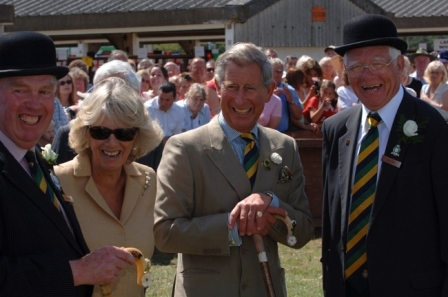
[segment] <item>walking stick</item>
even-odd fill
[[[253,238],[258,255],[260,266],[262,271],[263,279],[267,293],[268,293],[268,297],[276,297],[273,284],[268,264],[268,262],[263,242],[263,237],[259,234],[254,234]],[[275,215],[275,217],[283,221],[286,225],[288,229],[287,239],[288,245],[293,246],[296,244],[297,240],[293,234],[293,229],[296,223],[291,220],[288,216],[284,217]]]
[[[151,265],[150,260],[145,259],[141,251],[135,248],[123,248],[131,253],[134,257],[137,271],[137,284],[144,287],[147,287],[152,284],[153,278],[149,272]],[[100,285],[101,291],[103,297],[113,297],[112,291],[109,284]]]

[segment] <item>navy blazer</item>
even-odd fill
[[[73,278],[69,261],[80,258],[90,252],[84,240],[77,220],[72,205],[64,200],[61,193],[51,181],[46,163],[41,159],[40,154],[36,154],[37,160],[60,202],[73,230],[73,234],[63,217],[21,166],[0,141],[0,296],[40,296],[44,297],[55,296],[91,296],[93,286],[82,286],[74,287]]]
[[[387,162],[383,160],[375,198],[366,243],[368,262],[370,296],[375,297],[401,296],[412,297],[448,296],[448,186],[448,129],[446,112],[439,111],[422,101],[404,92],[404,97],[397,111],[384,155],[389,158]],[[322,242],[323,285],[325,297],[345,296],[344,262],[354,159],[362,110],[360,105],[339,113],[326,120],[323,126],[323,164],[324,188]],[[420,124],[418,134],[424,137],[422,143],[410,144],[401,143],[401,151],[398,157],[392,154],[393,149],[398,143],[398,138],[402,132],[397,128],[400,116]],[[421,125],[425,120],[429,120],[426,126]]]

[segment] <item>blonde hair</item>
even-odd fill
[[[115,77],[111,77],[103,80],[96,85],[94,90],[84,101],[75,119],[70,122],[69,144],[78,154],[91,156],[91,150],[88,145],[89,134],[88,133],[89,127],[103,121],[106,117],[114,122],[121,122],[127,126],[139,128],[133,142],[135,149],[132,150],[127,160],[131,162],[147,153],[159,145],[163,137],[163,132],[157,122],[150,119],[148,113],[141,100],[140,96],[133,88],[129,87],[123,79]]]
[[[426,68],[425,72],[423,77],[425,81],[429,82],[430,76],[431,71],[437,70],[435,71],[440,71],[443,73],[443,77],[441,83],[442,84],[448,82],[447,71],[445,67],[441,61],[436,60],[431,62],[430,62]]]

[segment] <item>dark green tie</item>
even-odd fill
[[[38,186],[56,208],[60,211],[60,204],[51,187],[47,182],[44,176],[43,172],[38,164],[37,164],[35,155],[34,150],[29,150],[25,155],[25,159],[26,159],[30,169],[32,177]]]
[[[345,276],[348,283],[357,291],[361,293],[367,288],[368,284],[366,241],[372,207],[375,195],[377,179],[379,152],[379,135],[377,126],[381,121],[380,116],[376,113],[369,113],[368,117],[369,129],[367,133],[362,140],[357,163],[353,188],[352,193],[347,235]]]
[[[259,157],[259,151],[254,139],[254,137],[252,133],[242,133],[241,138],[247,142],[245,143],[247,143],[245,147],[243,165],[249,179],[252,187],[254,183],[256,175],[257,168]]]

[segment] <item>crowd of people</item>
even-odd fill
[[[305,190],[305,179],[296,141],[282,132],[294,130],[308,130],[323,136],[323,185],[324,183],[322,241],[323,287],[325,297],[408,296],[443,296],[447,294],[447,205],[444,185],[448,177],[448,159],[444,151],[448,143],[448,79],[447,75],[448,51],[433,54],[421,49],[406,57],[407,43],[398,37],[394,23],[385,16],[365,15],[350,20],[344,27],[343,45],[326,47],[319,62],[308,56],[287,56],[283,62],[274,49],[262,49],[252,43],[237,43],[214,61],[194,57],[184,73],[176,63],[155,64],[147,58],[136,63],[122,50],[114,50],[106,63],[99,67],[90,84],[87,65],[79,59],[67,66],[56,66],[55,48],[51,39],[38,32],[19,32],[0,37],[0,269],[0,296],[102,296],[102,285],[109,284],[115,296],[144,296],[144,289],[137,285],[134,256],[123,247],[136,247],[149,259],[156,247],[162,252],[179,254],[172,296],[267,296],[259,261],[269,262],[272,287],[277,297],[287,296],[285,279],[278,252],[278,243],[298,249],[314,237],[314,228]],[[290,231],[282,223],[287,218],[293,222]]]

